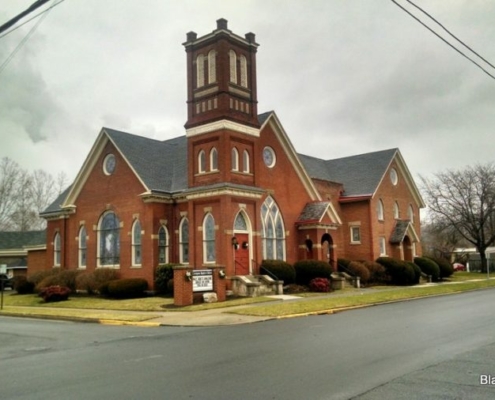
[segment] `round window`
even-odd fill
[[[105,158],[103,164],[103,170],[106,175],[110,175],[114,173],[115,169],[116,161],[115,156],[112,154],[108,154]]]
[[[270,168],[274,167],[274,166],[276,162],[276,158],[274,150],[270,147],[269,148],[268,146],[263,149],[263,160],[266,166]]]
[[[390,171],[390,179],[392,183],[394,186],[397,185],[398,181],[398,176],[397,172],[393,167]]]

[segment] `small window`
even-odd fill
[[[159,264],[164,264],[168,263],[168,236],[166,228],[163,226],[159,228],[158,237],[158,260]]]
[[[237,83],[237,58],[236,53],[232,50],[230,50],[229,53],[230,73],[230,82],[235,83]]]
[[[79,268],[83,269],[86,268],[87,262],[87,237],[86,228],[82,225],[79,232],[79,238],[78,242],[79,248],[78,253],[78,264]]]
[[[216,82],[216,52],[215,50],[211,50],[208,54],[208,83],[211,84]]]
[[[391,182],[394,186],[397,185],[398,181],[398,176],[397,172],[393,167],[390,171],[390,178]]]
[[[241,86],[247,88],[248,86],[247,67],[247,61],[245,56],[243,55],[242,55],[239,57],[240,61],[240,82]]]
[[[357,244],[361,243],[360,231],[360,227],[358,226],[353,226],[350,228],[351,232],[351,243],[353,244]]]
[[[58,232],[55,234],[54,241],[54,266],[56,267],[60,267],[61,263],[61,238],[59,233]]]
[[[413,205],[409,205],[408,212],[408,217],[411,223],[414,223],[414,210],[412,206]]]
[[[204,56],[205,55],[202,54],[198,55],[196,60],[197,74],[197,88],[204,86],[204,74],[205,76],[204,69]]]
[[[210,152],[210,171],[218,171],[218,153],[216,148],[212,148]]]
[[[132,266],[140,266],[142,261],[141,237],[142,235],[140,221],[136,220],[133,225],[132,234]]]
[[[394,205],[394,217],[395,219],[399,219],[400,217],[400,211],[398,202],[395,202]]]
[[[386,251],[386,241],[384,237],[380,237],[379,241],[380,247],[380,256],[385,256],[387,254]]]
[[[383,203],[381,199],[379,199],[377,203],[377,217],[379,221],[383,221],[384,219],[384,208]]]
[[[179,235],[180,257],[180,263],[185,264],[189,264],[189,228],[188,219],[184,218],[181,222],[179,230]]]
[[[199,173],[204,173],[206,170],[206,155],[204,151],[205,150],[201,150],[198,155],[198,169]]]
[[[250,161],[249,152],[246,150],[244,150],[243,153],[243,172],[248,173],[250,172]]]
[[[231,152],[231,167],[232,171],[238,171],[239,169],[239,155],[238,150],[234,147]]]

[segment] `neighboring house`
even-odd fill
[[[46,249],[46,230],[40,231],[30,231],[20,232],[16,231],[10,232],[4,232],[0,231],[0,265],[6,265],[7,269],[7,274],[11,277],[21,275],[26,275],[28,262],[27,258],[28,254],[28,249],[39,248]]]
[[[228,30],[226,20],[219,19],[216,31],[201,37],[190,31],[184,44],[187,54],[188,93],[187,97],[188,117],[185,136],[162,141],[146,138],[108,128],[102,129],[73,184],[41,216],[47,219],[47,243],[44,268],[60,267],[70,269],[93,270],[99,267],[119,268],[122,277],[143,277],[152,284],[155,267],[164,263],[189,264],[199,269],[214,265],[223,265],[228,275],[258,274],[262,259],[280,259],[292,263],[301,259],[327,260],[335,266],[337,258],[372,260],[384,255],[409,260],[421,254],[419,209],[425,206],[398,148],[334,160],[325,160],[298,154],[274,111],[257,115],[256,54],[258,45],[252,32],[240,37]]]

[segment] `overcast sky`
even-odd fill
[[[448,169],[495,161],[495,81],[431,33],[389,0],[343,0],[281,1],[259,0],[229,1],[104,0],[66,0],[53,8],[0,74],[0,157],[8,156],[27,169],[43,169],[55,175],[62,170],[73,180],[103,126],[162,140],[183,135],[186,118],[186,55],[182,44],[190,30],[201,36],[215,30],[217,18],[227,18],[230,30],[240,35],[253,31],[260,46],[257,55],[259,113],[274,109],[298,152],[326,159],[330,159],[398,147],[415,178]],[[416,4],[425,9],[458,37],[495,65],[495,2],[490,0],[416,0]],[[0,65],[9,57],[38,19],[36,19],[0,39]],[[28,7],[35,0],[5,0],[0,3],[0,25]],[[429,21],[405,0],[396,0],[424,20]],[[485,65],[494,76],[495,70]]]

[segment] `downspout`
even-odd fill
[[[369,208],[368,206],[369,214],[370,234],[370,254],[373,255],[374,255],[374,250],[373,252],[374,246],[374,236],[372,208],[372,198],[370,198],[369,201]],[[377,260],[375,259],[371,260],[373,261]]]

